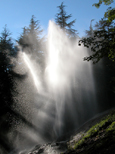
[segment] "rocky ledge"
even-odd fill
[[[71,136],[69,140],[52,143],[45,144],[41,146],[42,145],[37,145],[32,149],[28,151],[26,151],[26,150],[19,153],[20,154],[93,154],[107,154],[109,153],[114,154],[115,152],[115,110],[111,110],[113,111],[109,111],[105,112],[90,120],[81,127]]]

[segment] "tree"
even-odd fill
[[[109,86],[113,89],[114,92],[115,90],[115,72],[114,74],[115,66],[115,22],[114,17],[115,13],[114,8],[109,8],[105,13],[103,18],[98,22],[97,22],[95,26],[95,30],[93,30],[93,34],[91,37],[91,35],[86,38],[83,38],[83,39],[79,41],[79,43],[83,43],[84,46],[90,48],[92,53],[92,54],[87,57],[86,57],[83,59],[89,61],[92,60],[94,64],[99,62],[102,59],[104,59],[104,66],[107,73],[109,83],[110,82],[112,86],[113,87]],[[95,4],[93,4],[97,7],[101,5],[103,1],[104,2],[105,2],[106,6],[107,5],[114,1],[106,0],[106,1],[104,0],[102,1],[100,0],[99,3]]]
[[[95,3],[92,5],[98,8],[100,7],[103,2],[105,5],[109,5],[115,1],[113,0],[99,0],[99,2],[97,3]]]
[[[76,34],[77,30],[73,29],[72,30],[72,25],[73,27],[76,20],[74,20],[70,22],[67,23],[67,22],[72,16],[70,13],[68,16],[65,10],[65,4],[64,6],[63,1],[59,7],[58,5],[59,11],[60,12],[56,14],[55,22],[56,20],[56,22],[61,28],[62,29],[68,34],[71,36],[76,36]]]
[[[94,33],[93,35],[95,36],[91,37],[85,38],[79,41],[81,42],[87,47],[91,47],[91,51],[94,53],[88,57],[85,57],[84,60],[89,60],[87,61],[92,60],[94,64],[95,63],[96,63],[102,59],[103,57],[107,57],[114,62],[115,58],[115,33],[114,29],[115,29],[113,25],[112,24],[114,23],[110,22],[109,23],[105,20],[107,19],[103,19],[96,24],[97,30],[96,30],[92,33]]]
[[[31,18],[29,27],[25,27],[23,28],[23,32],[18,41],[18,43],[22,46],[22,50],[26,51],[24,52],[28,52],[28,53],[33,55],[34,53],[35,55],[38,54],[42,49],[42,39],[41,34],[42,36],[43,28],[42,30],[39,24],[39,21],[34,19],[36,18],[33,16],[31,17],[33,18]]]
[[[23,30],[23,32],[18,41],[19,45],[21,46],[23,51],[31,55],[31,59],[32,58],[40,65],[41,69],[41,71],[44,67],[44,37],[42,37],[43,28],[42,30],[41,28],[38,20],[35,20],[35,18],[33,15],[30,21],[30,25],[28,27],[24,27]]]
[[[111,9],[111,11],[110,10],[106,12],[104,17],[95,25],[96,29],[94,32],[93,37],[83,38],[85,39],[80,40],[80,43],[82,43],[87,47],[91,47],[91,51],[94,53],[88,57],[85,57],[84,60],[89,60],[87,61],[91,60],[94,62],[92,63],[97,63],[98,61],[104,57],[108,57],[110,60],[114,62],[115,60],[115,25],[113,16],[115,15],[114,9]],[[113,1],[108,0],[106,1],[102,0],[104,1],[99,1],[99,3],[94,5],[97,6],[99,5],[103,2],[105,2],[105,4],[111,4],[109,3]],[[112,15],[110,12],[112,11]],[[113,13],[114,11],[114,15]]]
[[[11,148],[9,145],[8,147],[9,141],[8,137],[7,139],[7,134],[10,128],[11,128],[12,118],[15,116],[13,115],[17,116],[15,113],[14,109],[13,111],[13,106],[15,102],[14,99],[14,97],[16,97],[18,93],[16,89],[16,84],[15,79],[24,79],[22,78],[26,76],[24,74],[24,76],[19,74],[15,72],[14,71],[15,64],[13,60],[16,57],[17,53],[13,43],[12,42],[12,38],[9,36],[11,35],[6,26],[5,25],[3,32],[1,33],[0,40],[0,146],[1,146],[9,151]]]
[[[6,137],[6,131],[9,129],[10,125],[10,121],[8,122],[9,119],[8,115],[11,110],[12,105],[14,100],[13,99],[14,96],[16,92],[15,89],[15,85],[13,73],[12,68],[13,70],[13,63],[11,61],[11,57],[15,54],[13,54],[14,52],[13,43],[12,43],[9,31],[8,32],[6,25],[5,27],[2,33],[1,32],[0,43],[0,145],[5,146],[4,148],[9,149],[7,145],[4,141],[4,137]]]
[[[2,111],[0,113],[2,114],[3,111],[6,106],[10,106],[12,104],[13,100],[13,94],[15,87],[13,77],[13,63],[11,62],[11,58],[14,54],[14,50],[15,51],[13,47],[13,44],[11,40],[10,34],[6,27],[5,27],[2,33],[2,36],[0,38],[0,98],[2,105],[1,103],[1,107]]]
[[[94,32],[92,25],[92,21],[94,21],[94,19],[92,19],[90,23],[90,25],[89,30],[86,30],[85,32],[87,37],[89,37],[93,36],[93,30]]]

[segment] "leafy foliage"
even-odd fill
[[[96,30],[93,31],[93,36],[94,37],[90,36],[87,38],[83,38],[80,42],[84,44],[84,46],[89,47],[91,47],[91,51],[94,53],[91,56],[83,58],[85,59],[83,60],[91,60],[94,62],[92,63],[97,63],[100,59],[104,57],[108,57],[110,60],[114,62],[115,60],[115,21],[114,23],[115,15],[115,8],[111,8],[111,6],[105,13],[104,17],[95,25],[96,29]],[[99,3],[94,4],[97,8],[98,4],[99,6],[104,2],[106,6],[107,5],[111,4],[114,1],[112,0],[100,0]]]
[[[92,63],[97,63],[101,58],[106,57],[107,57],[114,62],[115,58],[115,32],[114,23],[112,22],[107,22],[107,21],[104,17],[103,19],[99,21],[100,22],[96,24],[97,30],[93,31],[93,37],[83,38],[83,39],[79,41],[84,44],[84,46],[89,48],[90,47],[91,47],[91,51],[94,53],[88,57],[86,57],[83,59],[88,61],[91,60],[94,62]]]
[[[98,3],[94,3],[93,6],[97,7],[98,9],[103,2],[105,5],[111,5],[109,4],[113,3],[114,0],[99,0],[99,2]]]
[[[84,46],[91,49],[91,54],[87,57],[84,58],[84,60],[91,61],[89,60],[93,61],[94,64],[99,62],[102,59],[104,59],[104,66],[106,70],[107,74],[106,77],[109,83],[107,83],[109,86],[109,90],[115,92],[115,72],[114,74],[115,66],[115,19],[115,8],[111,8],[111,6],[105,13],[103,18],[98,22],[96,24],[94,30],[93,28],[88,31],[89,33],[90,31],[91,35],[87,35],[87,37],[83,38],[79,41],[79,44],[83,43]],[[93,4],[97,7],[97,5],[99,5],[99,7],[102,3],[103,2],[107,5],[111,4],[114,1],[110,1],[109,0],[105,1],[99,1],[100,2],[96,5],[97,4]],[[106,58],[106,63],[105,61]]]
[[[106,12],[105,11],[104,17],[107,18],[107,22],[113,22],[111,21],[115,20],[115,8],[109,7]],[[99,0],[99,2],[92,5],[94,6],[98,8],[99,8],[102,3],[106,4],[104,5],[109,5],[115,1],[113,0]]]

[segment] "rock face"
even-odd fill
[[[36,145],[33,149],[29,150],[27,150],[17,153],[20,154],[59,154],[63,153],[61,152],[66,153],[68,149],[68,145],[72,147],[73,147],[76,142],[82,138],[83,134],[85,134],[88,129],[89,131],[89,128],[100,121],[103,117],[109,113],[109,111],[107,111],[103,113],[98,115],[87,122],[85,124],[72,134],[72,132],[70,136],[72,136],[67,140],[58,142],[50,143],[42,145]]]
[[[60,154],[62,152],[66,152],[67,148],[67,141],[63,141],[61,142],[51,143],[45,144],[41,146],[40,145],[36,145],[32,150],[28,151],[23,151],[18,154]]]

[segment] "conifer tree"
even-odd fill
[[[82,38],[84,39],[80,40],[80,43],[83,43],[84,46],[89,48],[90,46],[91,50],[91,54],[87,57],[86,57],[83,59],[88,61],[92,60],[94,64],[99,62],[99,61],[103,59],[104,61],[104,66],[107,73],[109,77],[107,78],[111,79],[109,81],[110,85],[109,85],[112,90],[113,91],[115,92],[115,57],[115,8],[108,8],[108,9],[105,13],[103,18],[98,22],[97,22],[95,26],[95,30],[93,30],[93,34],[91,37],[91,35],[86,38]],[[104,2],[106,6],[107,5],[111,4],[114,1],[112,0],[100,0],[99,3],[94,4],[97,8],[101,6],[100,5]]]
[[[31,59],[32,58],[37,62],[38,62],[42,70],[44,67],[44,37],[42,37],[42,35],[43,29],[41,29],[40,24],[38,20],[35,20],[35,19],[34,15],[33,15],[30,21],[30,23],[28,27],[24,27],[23,30],[23,32],[18,41],[19,45],[21,46],[23,51],[31,55]]]
[[[15,52],[12,41],[11,42],[10,34],[6,27],[5,26],[4,30],[1,35],[0,40],[0,99],[2,104],[1,105],[2,111],[0,112],[1,114],[4,110],[6,106],[7,107],[11,106],[11,105],[13,101],[13,93],[15,90],[13,76],[14,78],[13,73],[13,69],[14,65],[15,64],[11,63],[11,58],[15,53]]]
[[[39,52],[39,51],[43,50],[41,49],[42,45],[42,39],[41,34],[42,36],[43,29],[41,29],[40,25],[38,20],[35,20],[35,18],[33,15],[30,21],[30,23],[28,27],[24,27],[23,30],[23,32],[18,41],[18,42],[22,47],[22,49],[31,54],[38,54]]]
[[[59,11],[56,15],[55,22],[56,20],[56,22],[60,27],[62,29],[68,34],[71,36],[75,36],[77,31],[78,30],[76,30],[71,27],[75,25],[74,24],[76,20],[72,20],[71,22],[67,22],[72,16],[70,13],[68,16],[65,10],[65,6],[63,2],[62,2],[60,6],[58,6],[59,10]]]
[[[114,17],[111,21],[110,19],[114,16],[113,15],[112,13],[111,16],[107,17],[109,16],[105,16],[98,22],[97,22],[95,26],[96,28],[93,32],[93,36],[90,36],[79,41],[81,42],[85,45],[83,46],[89,47],[91,46],[92,55],[91,55],[88,57],[87,57],[83,59],[90,61],[88,60],[92,60],[94,64],[95,63],[96,63],[100,60],[105,57],[107,57],[113,62],[115,62],[115,26]],[[107,10],[105,14],[108,14],[108,12]],[[108,0],[108,4],[109,2],[109,0]],[[111,9],[114,10],[114,9],[115,8]],[[115,11],[114,14],[115,16]],[[100,6],[100,3],[99,4]]]
[[[16,84],[15,79],[16,75],[18,78],[18,74],[14,72],[13,67],[14,69],[15,63],[13,63],[12,58],[14,58],[16,55],[16,51],[13,43],[12,42],[12,38],[9,36],[11,35],[6,26],[5,25],[3,32],[1,33],[0,40],[0,147],[2,147],[7,150],[10,150],[10,147],[8,146],[9,142],[8,144],[7,134],[11,126],[11,119],[13,111],[12,104],[13,106],[14,101],[14,97],[18,96],[17,95]],[[7,143],[6,141],[7,139]]]
[[[89,37],[93,36],[94,30],[93,31],[92,21],[95,19],[92,19],[90,23],[90,25],[89,30],[87,30],[85,31],[86,35],[86,37],[88,37],[91,36]]]

